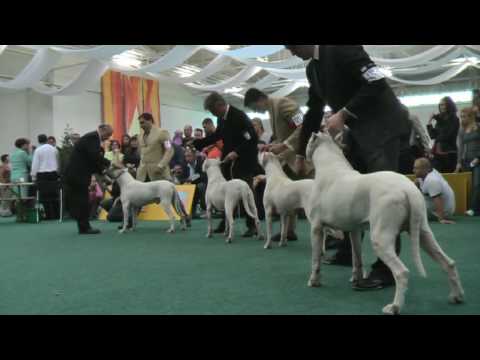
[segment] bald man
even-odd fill
[[[426,200],[427,210],[430,221],[437,219],[442,224],[454,224],[454,222],[447,219],[449,217],[453,215],[455,211],[455,195],[449,184],[437,170],[433,169],[429,160],[425,158],[418,158],[415,162],[414,166],[415,182],[424,195]]]
[[[100,231],[91,227],[89,221],[89,187],[91,180],[91,176],[96,173],[100,174],[111,164],[108,160],[104,158],[104,153],[101,147],[101,143],[110,138],[113,133],[113,128],[109,125],[104,124],[99,126],[97,130],[86,134],[78,140],[74,147],[65,172],[65,181],[67,189],[67,206],[70,214],[77,222],[79,234],[99,234]]]

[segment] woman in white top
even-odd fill
[[[119,142],[115,140],[112,140],[110,144],[110,151],[106,152],[105,154],[105,158],[109,160],[113,166],[119,167],[123,167],[123,161],[124,155],[121,151],[121,147]]]

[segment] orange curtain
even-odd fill
[[[161,123],[160,114],[159,81],[144,79],[137,77],[130,76],[114,71],[108,71],[102,78],[102,110],[104,123],[109,124],[113,127],[114,131],[113,138],[120,141],[124,134],[134,135],[139,133],[137,120],[138,116],[144,112],[148,112],[152,114],[158,127]]]

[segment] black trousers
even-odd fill
[[[60,186],[59,181],[59,176],[57,172],[44,172],[40,173],[37,173],[36,185],[38,189],[39,193],[39,199],[45,210],[46,219],[48,220],[59,219],[59,202],[60,192],[59,194]]]
[[[89,201],[89,184],[85,183],[85,184],[71,182],[67,182],[66,184],[67,204],[68,210],[72,218],[76,220],[79,232],[85,231],[91,228],[89,221],[90,210]]]
[[[227,163],[222,165],[221,170],[223,175],[227,180],[238,179],[245,181],[249,186],[255,194],[253,187],[253,171],[249,171],[239,166],[237,162],[232,163]],[[246,213],[244,209],[243,204],[241,204],[241,212],[242,216],[245,216],[246,220],[246,226],[250,229],[255,229],[255,220]]]
[[[449,154],[441,155],[435,154],[434,157],[432,161],[432,165],[438,172],[443,173],[452,173],[455,171],[457,163],[457,153],[447,153]]]
[[[192,205],[192,214],[196,214],[197,206],[198,204],[202,210],[206,210],[205,197],[206,190],[207,184],[202,182],[197,184],[196,183],[196,187]]]
[[[392,139],[379,148],[372,151],[365,151],[362,149],[352,140],[351,152],[349,156],[349,160],[354,168],[361,173],[365,174],[382,171],[391,171],[398,172],[400,155],[400,139]],[[345,239],[348,241],[343,241],[340,246],[336,256],[340,258],[348,257],[351,260],[352,254],[351,242],[349,240],[349,235],[345,232]],[[382,272],[391,273],[390,269],[379,259],[372,265],[372,269]],[[397,236],[396,247],[397,254],[399,254],[401,250],[401,244],[400,235]]]

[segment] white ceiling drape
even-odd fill
[[[227,51],[213,50],[209,45],[177,45],[159,59],[138,69],[121,69],[124,72],[141,76],[158,77],[164,73],[182,65],[201,49],[209,50],[217,55],[211,62],[198,72],[187,77],[172,78],[179,83],[199,91],[224,91],[234,87],[244,88],[243,93],[247,86],[246,82],[262,70],[269,74],[252,85],[264,89],[270,87],[277,81],[282,80],[288,82],[275,93],[287,95],[302,86],[306,86],[305,62],[293,56],[270,62],[262,61],[263,58],[276,54],[284,49],[284,45],[254,45]],[[95,83],[108,68],[119,69],[119,66],[112,61],[113,57],[140,46],[138,45],[99,45],[91,48],[77,49],[48,45],[23,45],[36,51],[29,64],[12,80],[0,81],[0,87],[15,89],[24,89],[31,88],[42,93],[52,95],[61,95],[76,94],[88,88],[88,84]],[[386,76],[393,81],[411,85],[433,85],[447,81],[471,66],[478,68],[477,58],[480,54],[480,45],[440,45],[432,46],[414,55],[405,56],[405,52],[416,50],[415,45],[365,45],[365,49],[379,66],[386,68]],[[53,89],[43,84],[45,78],[55,67],[63,56],[76,55],[86,58],[88,64],[79,75],[75,77],[60,89]],[[243,68],[236,75],[215,84],[205,83],[207,79],[224,70],[233,61],[239,62]],[[0,45],[0,56],[8,46]]]

